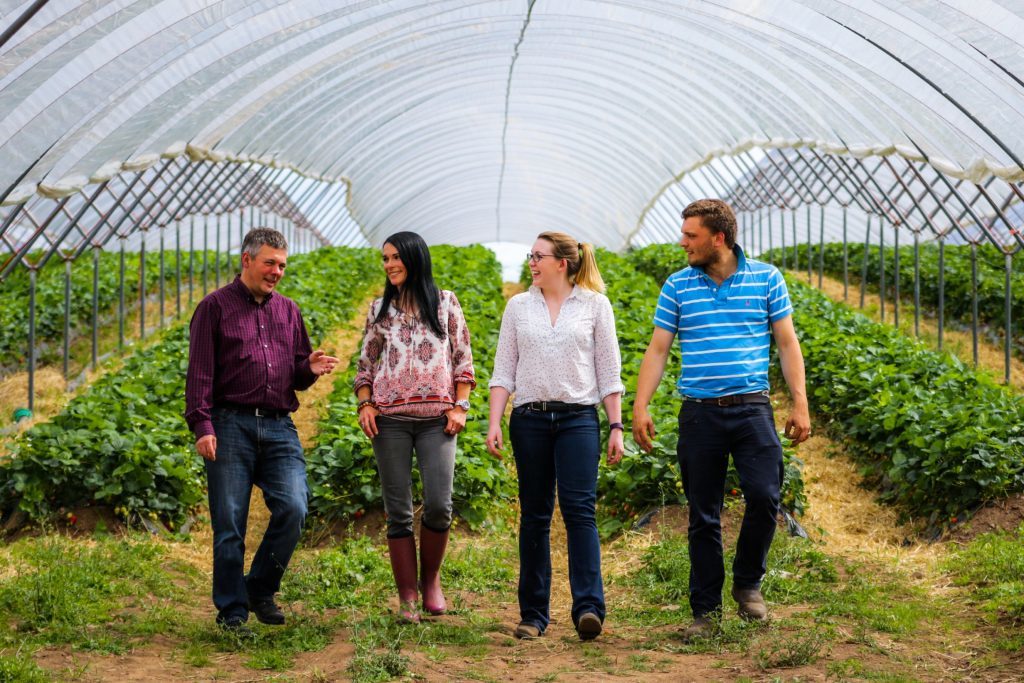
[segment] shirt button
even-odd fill
[[[265,343],[264,348],[268,348],[268,347]]]
[[[268,363],[268,367],[271,367],[271,365],[272,364]]]

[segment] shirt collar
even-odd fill
[[[533,297],[543,299],[543,294],[540,288],[534,285],[530,285],[528,291]],[[580,289],[578,285],[574,284],[569,296],[568,296],[566,300],[576,297],[578,298],[578,294],[580,293]]]
[[[744,252],[738,243],[732,247],[733,252],[737,259],[737,264],[736,273],[746,270],[747,262]],[[693,266],[693,269],[706,276],[707,276],[705,269],[701,266]]]
[[[262,305],[255,298],[252,293],[242,281],[240,275],[236,275],[235,280],[231,283],[237,293],[245,299],[257,305]],[[265,296],[262,303],[266,303],[274,296],[274,292],[271,292]]]

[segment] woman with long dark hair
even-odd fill
[[[447,608],[440,581],[440,569],[447,544],[452,517],[452,492],[457,434],[464,429],[469,405],[468,397],[475,384],[469,333],[456,294],[435,286],[429,249],[421,237],[413,232],[397,232],[386,239],[381,251],[386,280],[384,294],[370,305],[354,386],[358,399],[359,425],[372,442],[381,480],[390,559],[400,601],[399,618],[417,624],[420,620],[418,596],[421,589],[423,610],[433,615],[443,614]],[[412,457],[415,452],[423,488],[423,510],[420,525],[419,577],[413,524]]]

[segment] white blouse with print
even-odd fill
[[[501,387],[514,394],[513,407],[535,401],[560,401],[568,403],[595,405],[608,395],[625,391],[620,378],[621,363],[612,308],[607,296],[575,285],[565,301],[553,326],[541,289],[531,285],[530,290],[510,298],[503,314],[493,373],[488,387]]]

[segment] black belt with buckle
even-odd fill
[[[570,412],[576,412],[592,408],[593,406],[589,404],[581,404],[569,403],[558,401],[536,401],[523,404],[523,407],[531,411]]]
[[[217,408],[223,408],[241,414],[252,415],[262,418],[278,419],[290,415],[288,410],[273,409],[229,403],[221,403],[214,406]]]
[[[712,398],[703,398],[685,397],[683,401],[715,405],[721,407],[725,407],[743,404],[765,404],[770,403],[769,391],[761,391],[752,393],[738,394]]]

